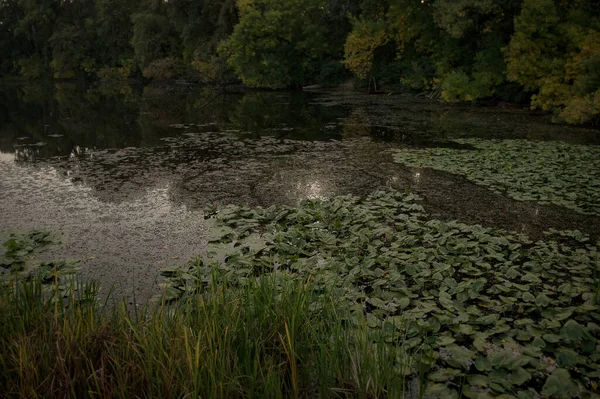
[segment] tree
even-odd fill
[[[133,34],[133,22],[131,16],[141,8],[141,0],[95,0],[95,31],[97,39],[96,50],[96,56],[100,65],[104,67],[122,67],[130,64],[134,56],[134,52],[131,42]]]
[[[567,5],[560,1],[550,0],[525,0],[520,14],[515,20],[515,32],[506,51],[506,57],[508,65],[508,78],[521,84],[529,91],[535,92],[531,105],[534,109],[554,110],[557,116],[571,123],[579,123],[592,120],[600,115],[600,21],[597,9],[592,8],[592,2],[578,1]]]
[[[74,2],[62,2],[59,10],[59,14],[49,41],[52,52],[52,59],[50,64],[56,78],[71,78],[82,72],[91,73],[95,71],[97,64],[95,57],[95,47],[96,39],[94,29],[94,4],[92,0],[85,0]]]
[[[153,61],[168,57],[170,55],[177,54],[178,43],[178,39],[171,26],[167,17],[154,12],[145,12],[132,15],[133,31],[132,45],[134,50],[135,58],[142,70],[150,65]]]
[[[344,63],[351,72],[360,79],[370,78],[374,67],[376,50],[386,45],[391,39],[385,22],[376,22],[355,20],[353,24],[353,30],[349,35],[345,44],[345,59]]]
[[[36,78],[41,76],[47,68],[51,58],[51,50],[49,42],[57,16],[59,8],[59,0],[19,0],[18,22],[13,32],[14,45],[23,49],[23,57],[15,60],[20,74],[27,77]]]
[[[6,0],[0,2],[0,54],[4,55],[0,59],[0,74],[8,74],[14,71],[14,67],[13,63],[18,59],[23,57],[27,54],[27,49],[24,43],[19,43],[14,40],[15,30],[19,23],[19,15],[21,11],[18,0]]]
[[[324,0],[240,0],[238,4],[240,21],[235,27],[232,35],[222,43],[219,50],[226,58],[229,65],[246,85],[253,87],[283,88],[294,85],[301,85],[313,78],[318,72],[321,60],[328,54],[326,30],[322,23],[328,12]]]

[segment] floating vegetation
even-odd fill
[[[217,279],[242,288],[264,275],[282,283],[311,280],[311,309],[318,310],[333,297],[340,302],[338,311],[348,329],[364,324],[382,333],[389,345],[414,352],[414,361],[396,371],[405,375],[427,374],[427,391],[438,397],[484,397],[504,395],[517,398],[589,396],[597,392],[600,375],[600,269],[598,247],[578,232],[550,232],[547,240],[534,242],[523,236],[483,227],[428,219],[414,195],[395,192],[377,192],[363,199],[347,196],[324,201],[305,201],[298,207],[271,207],[266,209],[229,206],[213,214],[214,236],[207,252],[193,264],[162,271],[169,281],[165,291],[168,299],[175,300],[204,289]]]
[[[40,262],[35,256],[46,246],[56,243],[57,239],[50,232],[34,231],[33,232],[20,234],[11,234],[9,239],[2,244],[2,250],[0,250],[0,282],[10,279],[29,279],[33,277],[40,278],[41,282],[45,284],[60,282],[61,278],[72,278],[79,268],[79,262],[75,261],[61,260],[46,262]],[[59,288],[64,289],[66,285]]]
[[[502,140],[460,139],[455,141],[460,144],[473,146],[475,150],[459,150],[447,148],[424,148],[420,149],[408,148],[394,150],[394,158],[396,162],[415,167],[426,167],[462,175],[473,182],[490,187],[497,193],[504,193],[517,200],[538,202],[542,204],[553,204],[572,209],[585,214],[600,215],[600,147],[594,146],[573,145],[560,142],[538,142],[522,140]]]

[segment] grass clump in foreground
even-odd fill
[[[585,214],[600,215],[600,147],[596,146],[575,145],[559,142],[541,142],[522,140],[490,140],[472,138],[454,140],[459,143],[473,146],[475,150],[462,150],[447,148],[424,148],[420,149],[408,148],[394,150],[394,161],[414,167],[426,167],[461,175],[478,184],[489,187],[497,193],[505,193],[516,200],[535,201],[541,204],[552,204],[566,207]]]
[[[407,390],[401,367],[411,367],[409,354],[403,352],[404,348],[384,345],[384,335],[363,325],[346,330],[336,312],[336,303],[333,299],[322,302],[319,309],[314,309],[312,281],[279,283],[268,277],[261,277],[239,290],[221,281],[209,284],[204,291],[170,306],[163,303],[132,315],[124,306],[110,308],[98,306],[96,286],[92,283],[80,285],[66,299],[58,288],[47,290],[41,279],[13,280],[0,286],[0,382],[2,397],[97,398],[187,398],[250,397],[271,398],[294,397],[400,397]]]

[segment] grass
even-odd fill
[[[54,398],[77,397],[127,398],[254,397],[266,398],[297,397],[347,397],[368,398],[405,396],[407,384],[397,365],[411,363],[412,356],[401,349],[384,343],[384,336],[363,325],[346,328],[336,312],[336,301],[332,299],[319,309],[310,309],[311,280],[280,285],[265,276],[239,290],[227,284],[210,284],[205,291],[170,305],[164,302],[137,312],[129,311],[124,304],[111,308],[99,305],[96,283],[79,284],[66,299],[57,288],[47,290],[40,279],[12,281],[0,284],[0,382],[3,397],[41,397]]]

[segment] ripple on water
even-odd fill
[[[0,128],[0,191],[0,230],[45,229],[64,233],[65,242],[45,255],[84,259],[83,276],[99,278],[106,288],[114,283],[117,295],[146,297],[156,290],[157,271],[163,266],[185,261],[205,247],[207,226],[199,210],[206,205],[234,203],[250,205],[294,204],[304,199],[328,198],[345,194],[366,195],[377,189],[413,190],[423,197],[426,210],[435,217],[493,226],[539,235],[547,228],[577,228],[598,235],[600,221],[562,209],[515,201],[474,185],[459,176],[423,168],[410,168],[393,163],[389,147],[411,145],[449,146],[447,138],[470,136],[599,141],[583,131],[549,125],[547,118],[520,110],[512,111],[459,106],[453,107],[395,97],[332,93],[318,94],[251,93],[230,97],[199,108],[196,101],[204,94],[194,92],[180,98],[141,94],[139,98],[109,97],[95,104],[87,103],[95,97],[62,96],[63,101],[73,98],[80,108],[55,103],[51,94],[46,97],[51,104],[38,109],[29,104],[20,104],[27,112],[20,116],[36,131],[20,132],[18,123]],[[61,107],[66,107],[68,118],[62,118]],[[50,118],[44,110],[57,108]],[[70,115],[82,109],[82,115]]]

